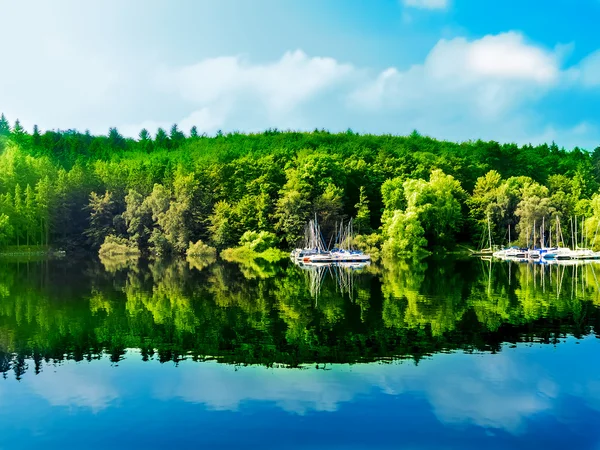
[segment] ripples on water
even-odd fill
[[[202,260],[131,263],[126,261],[0,262],[0,374],[0,431],[12,449],[43,445],[63,448],[94,447],[164,446],[342,448],[406,447],[437,448],[596,448],[600,441],[596,425],[600,417],[600,366],[596,333],[600,320],[600,264],[581,264],[573,266],[495,263],[470,259],[372,265],[362,269],[297,267],[292,264],[228,263]]]

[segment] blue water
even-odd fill
[[[499,353],[469,354],[461,352],[436,354],[417,363],[407,360],[403,362],[273,368],[190,361],[162,363],[155,360],[144,362],[137,350],[129,351],[117,365],[106,358],[89,362],[67,361],[58,365],[44,365],[41,373],[27,372],[20,381],[10,376],[0,382],[0,449],[57,448],[254,448],[369,449],[373,448],[466,449],[498,448],[600,449],[600,341],[592,335],[583,339],[567,338],[555,345],[539,344],[505,345]]]

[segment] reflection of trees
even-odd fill
[[[422,262],[409,263],[404,261],[386,263],[382,276],[382,289],[384,296],[384,305],[383,316],[386,327],[429,327],[433,335],[437,336],[454,329],[466,310],[467,306],[462,297],[465,279],[455,268],[441,263],[430,266]]]
[[[186,260],[191,268],[201,271],[216,262],[216,256],[213,254],[207,254],[200,256],[193,256],[187,255]]]
[[[584,335],[599,325],[600,289],[597,266],[553,267],[444,261],[384,263],[380,271],[374,266],[353,279],[353,296],[341,291],[338,279],[328,273],[316,298],[311,292],[303,271],[293,265],[280,266],[278,277],[247,279],[238,264],[216,263],[199,272],[184,260],[141,262],[112,274],[100,265],[75,263],[69,266],[36,263],[16,265],[4,264],[0,269],[0,372],[12,371],[20,378],[25,371],[40,371],[45,361],[93,359],[107,353],[116,364],[128,348],[140,348],[144,360],[154,356],[163,361],[176,361],[189,355],[197,359],[216,358],[226,362],[272,364],[278,362],[293,365],[310,362],[345,362],[407,356],[418,358],[425,354],[451,349],[498,349],[500,342],[537,339],[551,342],[565,333]]]
[[[118,271],[123,270],[134,270],[137,266],[139,259],[137,255],[100,255],[99,259],[106,271],[113,274]]]
[[[265,279],[277,276],[281,269],[281,265],[279,261],[270,261],[259,257],[257,258],[250,256],[246,253],[242,252],[223,252],[221,255],[226,261],[238,264],[241,272],[246,280],[259,279]]]

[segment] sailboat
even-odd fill
[[[560,220],[557,214],[556,219],[556,247],[552,247],[551,236],[551,227],[550,230],[550,247],[542,256],[544,260],[557,260],[562,261],[569,260],[573,259],[573,251],[569,248],[564,246],[564,239],[562,235],[562,230],[560,226]],[[562,240],[562,246],[560,245]]]
[[[347,225],[344,227],[343,222],[340,226],[336,242],[337,244],[336,248],[316,255],[309,255],[303,258],[304,262],[321,263],[339,263],[343,262],[348,263],[354,262],[356,263],[367,262],[371,260],[371,256],[353,247],[354,230],[353,229],[353,221],[351,218]]]
[[[352,218],[345,227],[341,223],[336,242],[338,247],[331,250],[326,246],[315,214],[315,219],[310,221],[307,225],[305,231],[305,239],[304,248],[295,249],[291,254],[292,259],[298,260],[304,263],[320,264],[339,263],[362,263],[371,261],[371,256],[357,249],[353,248],[353,240],[354,234]]]
[[[489,213],[487,217],[488,235],[488,246],[487,248],[483,248],[478,251],[470,250],[472,256],[489,257],[493,256],[494,252],[494,250],[492,246],[491,231],[491,227]]]
[[[324,243],[320,227],[318,223],[316,213],[313,221],[312,219],[305,225],[304,247],[294,249],[289,256],[293,259],[301,259],[307,257],[327,253],[327,249]]]
[[[517,246],[512,246],[495,252],[493,254],[494,257],[500,259],[523,259],[527,257],[527,250],[521,248]],[[508,240],[509,246],[511,241],[511,234],[510,223],[508,226]]]

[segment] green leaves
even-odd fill
[[[461,202],[464,201],[465,193],[460,184],[454,177],[444,174],[440,169],[432,170],[429,182],[419,179],[409,179],[400,184],[400,180],[389,180],[383,185],[382,190],[385,205],[389,207],[384,213],[383,233],[384,237],[384,252],[394,256],[415,253],[426,248],[431,249],[450,248],[455,245],[454,239],[463,222]],[[405,209],[397,208],[404,205]]]

